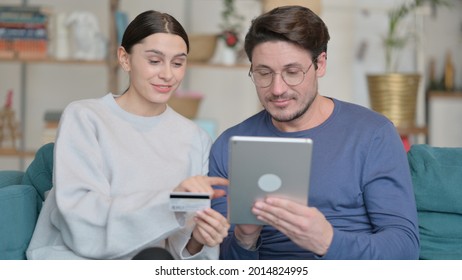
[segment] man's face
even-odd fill
[[[272,73],[273,78],[271,84],[267,87],[261,87],[256,85],[257,94],[262,105],[272,116],[274,121],[290,125],[290,122],[297,122],[305,116],[317,94],[317,77],[324,75],[325,53],[321,54],[318,63],[321,67],[316,70],[314,65],[312,65],[313,58],[309,52],[298,46],[288,42],[282,41],[272,41],[259,44],[254,49],[252,55],[252,70],[256,78],[255,74],[272,75],[267,73]],[[305,71],[303,81],[296,85],[290,80],[290,75],[295,71],[301,71],[301,76]],[[286,82],[283,78],[283,71]]]

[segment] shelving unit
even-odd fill
[[[26,126],[27,120],[32,116],[28,116],[27,107],[31,104],[25,102],[32,96],[28,93],[27,84],[29,79],[28,74],[28,66],[41,64],[46,65],[69,65],[69,67],[73,67],[81,65],[94,65],[100,67],[104,67],[106,71],[108,84],[107,85],[107,92],[119,92],[120,88],[119,73],[119,68],[116,54],[118,46],[117,39],[117,29],[114,15],[119,8],[120,0],[108,0],[109,22],[108,27],[108,57],[104,60],[92,61],[69,59],[62,60],[50,57],[46,58],[36,59],[0,58],[0,64],[9,63],[19,64],[20,68],[19,72],[20,82],[18,93],[19,93],[19,109],[17,115],[20,121],[20,129],[22,136],[17,151],[10,149],[0,149],[0,156],[16,157],[21,159],[20,168],[23,169],[25,164],[25,159],[34,157],[35,151],[31,150],[26,150],[26,142],[28,135],[25,135],[26,131]],[[224,65],[212,64],[189,61],[187,67],[195,69],[200,72],[203,70],[210,70],[214,72],[219,71],[227,71],[228,69],[247,70],[250,66],[246,64],[232,65]],[[188,89],[188,77],[183,84]],[[23,1],[23,4],[27,4],[28,1]]]
[[[420,127],[414,126],[416,127],[397,127],[398,133],[402,136],[409,136],[422,135],[426,136],[428,132],[428,130],[426,126],[422,126]]]
[[[23,158],[28,157],[32,157],[35,155],[35,151],[19,151],[14,149],[4,148],[0,148],[0,156],[11,156]]]
[[[206,68],[211,69],[209,68],[224,69],[249,69],[250,65],[246,64],[227,65],[219,64],[214,64],[198,62],[188,62],[188,67],[199,68]]]
[[[1,58],[0,61],[3,62],[14,62],[31,64],[36,63],[43,63],[54,64],[52,63],[61,64],[92,64],[103,65],[107,63],[105,60],[85,61],[85,60],[65,59],[67,60],[51,58],[52,57],[48,58],[33,59],[29,59]]]
[[[24,169],[24,158],[35,156],[35,151],[30,150],[26,150],[25,145],[26,137],[25,133],[26,123],[28,118],[26,110],[26,101],[28,97],[26,90],[26,84],[28,79],[27,74],[27,66],[30,64],[56,64],[77,65],[99,65],[107,67],[108,77],[108,91],[117,92],[118,88],[118,65],[116,55],[108,55],[106,60],[101,60],[90,61],[86,60],[66,59],[56,59],[51,57],[32,59],[8,58],[0,58],[0,63],[20,63],[20,108],[18,113],[20,122],[21,137],[19,142],[19,146],[17,149],[11,148],[0,148],[0,156],[9,156],[21,158],[20,165],[20,169]],[[114,13],[117,9],[119,4],[119,0],[109,0],[109,7],[110,14],[109,19],[109,35],[108,54],[115,54],[117,49],[117,34],[114,16]],[[27,1],[22,1],[22,5],[27,5]]]

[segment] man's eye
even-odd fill
[[[296,75],[300,73],[301,71],[300,69],[296,68],[290,68],[285,71],[288,75]]]
[[[267,76],[272,74],[272,72],[268,71],[257,71],[256,74],[263,77]]]
[[[158,60],[149,60],[149,63],[152,64],[158,64],[161,62]]]

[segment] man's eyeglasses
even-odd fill
[[[252,71],[252,66],[249,71],[248,75],[256,86],[263,88],[269,87],[272,83],[274,79],[275,74],[280,74],[285,83],[290,86],[296,86],[302,83],[304,79],[306,74],[309,70],[315,61],[313,61],[307,69],[306,71],[298,67],[290,67],[285,69],[279,73],[272,71],[268,69],[259,69]]]

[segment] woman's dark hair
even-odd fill
[[[172,16],[166,13],[162,13],[152,10],[148,10],[138,15],[127,27],[123,35],[121,45],[127,53],[130,53],[133,46],[141,42],[145,38],[153,34],[160,33],[166,33],[180,36],[185,42],[187,47],[187,51],[189,54],[189,40],[186,32],[180,23]]]
[[[322,52],[327,52],[327,43],[330,38],[327,27],[320,17],[306,7],[298,6],[282,6],[274,9],[266,13],[259,16],[253,20],[245,39],[245,51],[251,63],[252,55],[254,49],[258,44],[270,41],[286,41],[298,45],[311,53],[314,62]]]

